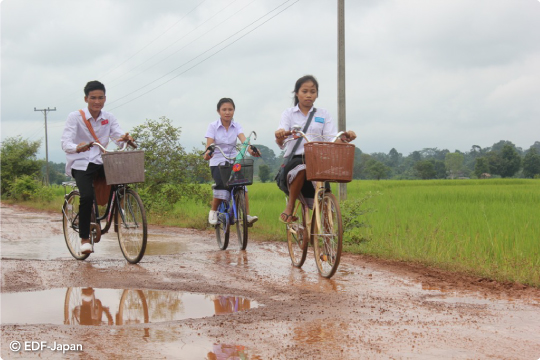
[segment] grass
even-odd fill
[[[540,287],[540,205],[540,182],[536,180],[508,179],[486,180],[380,181],[354,181],[348,185],[348,200],[371,198],[362,202],[362,210],[367,212],[360,219],[364,226],[346,231],[344,238],[344,248],[347,252],[367,254],[382,258],[422,263],[453,271],[464,272],[501,281],[512,281]],[[256,183],[249,187],[250,214],[259,216],[259,221],[250,231],[251,236],[258,239],[276,241],[286,241],[284,227],[277,219],[285,207],[285,197],[273,183]],[[206,229],[209,205],[186,201],[175,205],[174,210],[165,216],[149,215],[150,223]],[[59,210],[61,201],[46,205],[25,203],[36,208]]]

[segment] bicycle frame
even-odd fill
[[[311,213],[306,203],[297,198],[291,215],[296,216],[286,225],[286,230],[289,253],[294,267],[301,267],[306,259],[307,249],[310,241],[314,249],[315,258],[319,274],[329,279],[336,271],[340,261],[342,245],[342,223],[339,205],[334,195],[327,192],[325,181],[315,181],[315,188],[313,208]],[[286,140],[286,142],[297,139],[301,136],[308,142],[310,142],[306,135],[298,128],[294,128],[292,133],[293,137]],[[336,141],[343,133],[341,132],[331,138]],[[319,134],[309,134],[319,136]]]
[[[113,217],[112,215],[119,212],[123,222],[125,222],[125,215],[121,211],[117,211],[120,207],[120,199],[123,194],[121,193],[123,189],[125,195],[126,185],[112,185],[111,190],[105,211],[102,216],[99,216],[99,209],[94,195],[93,210],[93,214],[96,220],[96,224],[100,225],[103,220],[107,221],[104,227],[99,226],[100,232],[100,236],[107,233],[112,224]],[[74,182],[65,182],[63,185],[65,190],[67,186],[71,186],[73,192],[77,187]],[[76,218],[70,219],[71,227],[75,228],[74,224],[78,218],[78,213]],[[65,193],[64,199],[64,203],[67,203],[67,200],[71,191],[69,193]],[[115,232],[119,232],[117,228],[119,221],[115,221]],[[63,207],[63,214],[67,217]]]

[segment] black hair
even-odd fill
[[[91,91],[97,90],[101,90],[105,93],[106,92],[104,84],[96,80],[95,80],[87,83],[84,89],[85,96],[88,96]]]
[[[310,81],[314,83],[315,86],[318,94],[319,90],[319,87],[318,82],[314,76],[312,75],[305,75],[297,80],[295,86],[293,93],[294,95],[294,105],[297,105],[299,101],[298,100],[297,94],[303,84]]]
[[[233,107],[233,109],[235,109],[235,105],[233,100],[230,98],[223,98],[221,99],[220,99],[217,105],[217,111],[219,112],[220,109],[223,104],[227,103],[231,103]]]

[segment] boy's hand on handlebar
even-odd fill
[[[93,146],[93,142],[85,143],[87,142],[83,142],[79,144],[78,144],[76,148],[76,151],[77,153],[84,152],[88,151]]]
[[[129,143],[127,144],[133,148],[137,148],[137,146],[134,141],[134,139],[133,137],[128,134],[130,133],[126,133],[116,141],[126,142]]]

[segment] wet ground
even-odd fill
[[[410,264],[383,261],[356,255],[345,255],[336,275],[330,280],[319,278],[311,253],[302,270],[291,267],[285,243],[249,242],[247,251],[218,251],[213,232],[151,226],[147,253],[139,265],[130,265],[124,260],[114,236],[106,234],[87,261],[76,261],[71,257],[64,243],[59,214],[36,212],[1,204],[1,285],[2,359],[99,359],[120,358],[147,359],[493,359],[540,359],[540,290],[517,284],[504,284]],[[22,351],[13,351],[14,341],[22,345]]]

